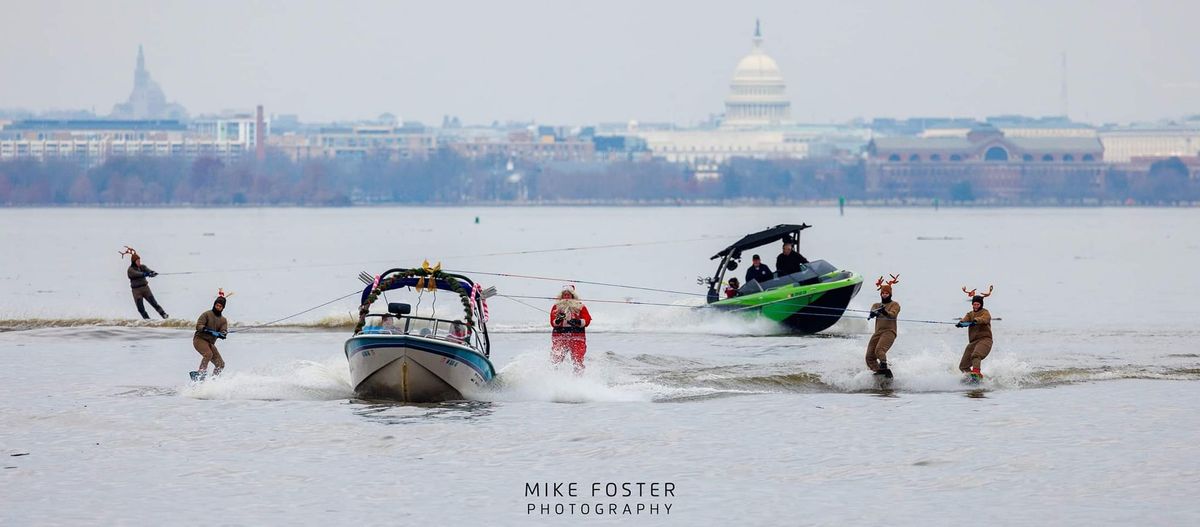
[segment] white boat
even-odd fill
[[[485,291],[465,276],[442,272],[426,267],[413,269],[391,269],[378,277],[363,291],[359,322],[354,335],[344,344],[355,394],[366,399],[382,399],[406,402],[436,402],[467,399],[482,390],[495,376],[495,370],[489,358],[490,348],[486,325],[486,297],[495,290]],[[387,312],[371,312],[372,305],[386,292],[399,289],[418,290],[427,306],[436,300],[432,297],[441,294],[441,305],[456,313],[446,318],[413,315],[410,303],[386,302]]]

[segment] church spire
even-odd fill
[[[136,70],[137,72],[141,72],[145,70],[145,63],[143,49],[142,45],[139,44],[138,50]]]

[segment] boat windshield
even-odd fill
[[[740,294],[744,294],[771,289],[785,285],[795,284],[806,285],[819,282],[821,276],[837,271],[836,267],[823,260],[816,260],[802,265],[799,272],[777,277],[762,283],[751,281],[738,290]]]
[[[408,335],[443,340],[472,347],[478,349],[483,349],[478,333],[465,323],[461,321],[411,316],[398,316],[387,314],[369,314],[366,319],[366,323],[360,334],[391,335]]]

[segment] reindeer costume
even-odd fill
[[[958,368],[964,373],[968,373],[977,380],[983,378],[980,370],[982,360],[988,356],[993,344],[993,339],[990,325],[992,318],[989,311],[983,308],[984,299],[992,294],[994,286],[989,286],[988,292],[979,294],[974,289],[969,291],[963,286],[962,291],[971,298],[972,304],[979,303],[979,307],[967,312],[956,327],[967,327],[969,342],[965,349]]]
[[[875,318],[875,330],[868,343],[865,360],[868,368],[877,374],[891,377],[891,372],[888,367],[886,355],[896,338],[897,318],[901,309],[900,304],[892,299],[892,286],[898,283],[898,275],[888,275],[892,278],[885,282],[882,276],[875,282],[881,296],[881,301],[872,305],[868,318]]]
[[[127,277],[130,281],[133,297],[137,310],[144,320],[150,318],[143,303],[148,301],[163,319],[167,319],[168,315],[165,311],[157,302],[148,284],[148,278],[155,277],[158,273],[143,265],[139,254],[132,247],[126,246],[124,250],[119,252],[122,258],[126,255],[130,255],[131,263],[127,270]]]
[[[203,380],[207,375],[207,369],[210,362],[214,365],[213,376],[218,376],[225,367],[225,363],[216,345],[217,339],[225,339],[228,333],[228,322],[224,315],[224,310],[230,297],[234,294],[225,292],[219,288],[218,295],[214,300],[212,309],[201,314],[197,321],[193,341],[194,348],[202,357],[198,369],[191,373],[193,380]]]

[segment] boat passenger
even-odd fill
[[[724,291],[726,298],[732,298],[738,296],[739,293],[738,290],[740,286],[738,279],[736,278],[729,278],[728,284]]]
[[[782,253],[777,257],[776,264],[776,276],[781,277],[800,272],[803,265],[810,262],[799,253],[793,250],[793,243],[789,240],[785,240],[783,244]]]
[[[552,349],[551,358],[553,363],[557,364],[563,361],[568,352],[571,356],[575,373],[580,375],[584,370],[584,357],[586,353],[586,337],[585,328],[590,325],[591,317],[586,307],[579,299],[573,285],[565,285],[550,312],[550,321],[552,328]]]
[[[207,370],[210,360],[214,366],[213,376],[218,376],[226,365],[216,346],[216,339],[226,339],[228,330],[228,322],[222,313],[227,303],[227,297],[223,291],[219,291],[218,296],[213,303],[212,309],[201,314],[197,321],[193,342],[194,348],[202,357],[198,370],[191,372],[192,380],[203,380],[207,375]]]
[[[959,364],[960,371],[968,375],[967,380],[975,382],[982,380],[981,365],[982,360],[988,356],[993,345],[993,338],[990,324],[992,319],[988,310],[983,307],[985,297],[990,296],[993,289],[990,285],[988,293],[976,294],[976,290],[967,291],[963,286],[963,291],[971,298],[972,308],[955,326],[968,328],[968,344],[965,349]]]
[[[396,317],[390,314],[381,315],[380,331],[381,333],[394,334],[400,332],[397,323]]]
[[[453,321],[450,332],[448,335],[448,339],[459,344],[466,344],[469,334],[466,325],[458,321]]]
[[[148,301],[151,305],[163,319],[167,319],[168,315],[165,311],[157,302],[148,284],[148,278],[156,277],[158,273],[143,265],[139,253],[127,246],[121,255],[130,254],[131,262],[127,270],[127,277],[130,281],[133,297],[136,307],[142,318],[147,320],[150,318],[144,306],[144,302]]]
[[[868,368],[876,374],[891,378],[892,374],[887,362],[887,353],[894,342],[897,335],[897,318],[900,312],[900,304],[892,299],[893,285],[898,283],[898,275],[892,275],[892,279],[885,283],[882,276],[877,280],[876,285],[880,295],[880,302],[873,304],[867,319],[875,319],[875,327],[874,332],[868,343],[865,357]]]
[[[755,254],[752,258],[752,264],[747,270],[745,276],[745,281],[747,284],[752,281],[756,281],[762,283],[769,281],[773,278],[772,270],[762,263],[759,255]]]

